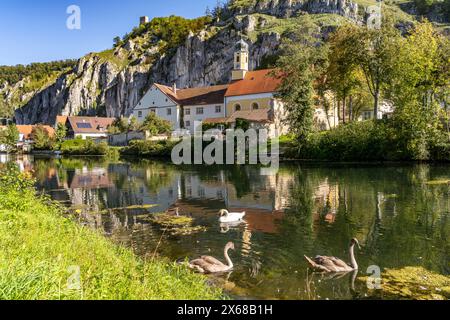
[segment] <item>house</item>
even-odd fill
[[[173,126],[173,130],[177,130],[184,128],[193,133],[195,121],[203,121],[207,118],[216,117],[225,117],[224,96],[228,87],[227,85],[182,89],[177,89],[176,85],[169,87],[155,83],[139,102],[133,111],[133,115],[138,121],[143,122],[149,113],[153,112],[159,117],[170,122]]]
[[[277,136],[287,132],[287,128],[282,122],[284,115],[283,103],[275,97],[281,81],[278,77],[271,76],[274,70],[267,70],[249,71],[249,45],[241,39],[235,46],[234,65],[232,72],[232,80],[230,84],[195,88],[177,89],[176,85],[170,87],[155,83],[139,102],[133,110],[133,116],[142,122],[149,113],[153,112],[159,117],[171,122],[174,130],[185,129],[191,133],[195,131],[194,123],[200,121],[218,126],[221,130],[226,126],[234,127],[237,119],[249,120],[251,128],[269,128],[271,136]]]
[[[50,137],[54,137],[55,135],[55,130],[51,127],[47,125],[19,125],[15,126],[17,127],[19,134],[19,143],[33,143],[32,134],[33,130],[38,127],[40,127],[47,131]]]
[[[108,136],[108,128],[112,125],[116,118],[87,117],[73,116],[66,117],[60,116],[62,117],[58,117],[57,121],[65,121],[66,126],[68,130],[67,137],[70,138],[81,138],[84,140],[88,138],[98,139],[107,138]]]
[[[391,102],[386,100],[382,100],[379,106],[377,117],[378,121],[379,120],[387,118],[391,118],[395,110],[394,104]],[[371,107],[371,109],[365,109],[361,111],[361,115],[359,116],[358,121],[363,121],[367,120],[374,119],[374,111]]]

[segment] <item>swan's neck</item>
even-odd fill
[[[224,252],[224,255],[228,266],[231,270],[234,267],[233,263],[230,258],[228,254],[229,248],[226,248]]]
[[[351,245],[350,250],[350,260],[351,266],[354,270],[358,270],[359,268],[357,262],[355,258],[354,249],[355,245]]]

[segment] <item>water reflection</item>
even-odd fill
[[[416,165],[412,166],[318,166],[299,164],[284,164],[278,173],[271,176],[261,176],[259,167],[177,167],[166,163],[147,161],[111,163],[101,159],[43,159],[26,157],[8,158],[0,156],[0,163],[16,162],[22,170],[34,172],[40,189],[44,189],[55,199],[78,211],[80,222],[100,229],[115,241],[132,248],[139,256],[152,256],[163,232],[145,218],[149,213],[166,212],[194,217],[196,224],[208,227],[206,232],[181,237],[165,235],[157,253],[175,260],[184,257],[196,257],[204,253],[220,256],[225,242],[234,241],[237,249],[231,256],[237,267],[227,278],[216,279],[238,297],[293,299],[344,299],[364,297],[364,284],[352,282],[353,274],[331,279],[309,273],[302,255],[313,256],[320,254],[347,258],[349,238],[358,237],[364,249],[356,254],[362,276],[369,265],[377,265],[383,268],[396,268],[410,265],[423,267],[444,274],[449,274],[449,222],[450,200],[448,183],[430,183],[430,181],[450,180],[449,166]],[[224,207],[237,212],[246,211],[245,224],[223,226],[218,222],[218,211]],[[127,208],[157,203],[158,207],[142,210]]]

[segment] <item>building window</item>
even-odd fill
[[[203,115],[204,113],[204,108],[202,107],[196,109],[196,114],[199,115]]]
[[[372,112],[370,111],[365,111],[363,114],[363,120],[370,120],[372,117]]]
[[[216,111],[214,112],[219,113],[223,112],[222,111],[222,107],[220,106],[216,106]]]
[[[153,107],[150,111],[155,114],[156,114],[156,109],[154,108]]]
[[[168,116],[172,115],[172,109],[171,108],[167,108],[167,114]]]
[[[143,116],[142,112],[143,111],[138,111],[138,118],[142,118],[142,114]]]
[[[186,108],[185,111],[185,115],[190,115],[191,114],[191,110],[188,108]]]
[[[241,111],[241,106],[238,104],[236,104],[234,108],[235,112],[240,111]]]
[[[259,104],[257,103],[253,103],[252,106],[252,110],[258,110],[259,108]]]
[[[190,121],[185,121],[185,127],[187,127],[187,128],[191,126],[191,125]]]

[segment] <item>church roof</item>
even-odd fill
[[[230,85],[221,85],[205,87],[191,88],[183,89],[179,89],[174,92],[173,88],[158,84],[154,85],[175,102],[183,106],[200,105],[223,104],[225,94],[229,86]]]
[[[264,93],[272,93],[277,92],[279,87],[281,83],[281,78],[274,77],[270,74],[276,69],[264,69],[266,70],[251,71],[247,72],[244,79],[236,81],[231,83],[224,97],[229,97],[236,96],[257,94]]]

